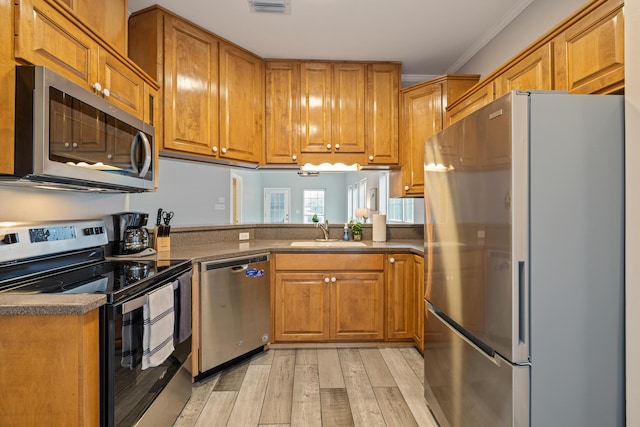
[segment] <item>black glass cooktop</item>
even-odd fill
[[[191,265],[189,260],[156,261],[152,260],[104,260],[92,264],[69,268],[55,273],[43,275],[15,284],[3,292],[36,294],[41,293],[93,293],[106,294],[108,304],[144,291],[145,288],[187,270]]]

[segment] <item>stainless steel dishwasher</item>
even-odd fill
[[[199,367],[200,375],[195,378],[203,377],[245,356],[262,351],[265,344],[269,342],[270,325],[269,254],[261,254],[251,256],[205,262],[200,263],[200,306]]]

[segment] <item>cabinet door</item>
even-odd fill
[[[275,340],[279,342],[284,341],[325,341],[330,339],[330,323],[329,319],[330,303],[330,287],[324,281],[330,275],[319,273],[301,273],[287,272],[275,274],[275,314],[274,318]]]
[[[56,0],[71,8],[73,12],[81,21],[87,25],[105,40],[121,52],[126,55],[127,49],[127,25],[128,13],[126,0],[103,0],[99,1],[77,0]]]
[[[144,107],[143,103],[144,87],[144,80],[127,67],[116,58],[104,49],[100,49],[99,73],[97,81],[102,85],[102,95],[115,105],[141,119],[144,119]]]
[[[327,154],[331,152],[331,123],[332,117],[331,86],[331,63],[303,63],[300,68],[301,80],[300,106],[301,110],[300,131],[300,153]]]
[[[498,83],[497,87],[496,98],[512,90],[549,90],[553,89],[552,59],[552,43],[547,43],[507,70],[498,77]]]
[[[402,127],[400,136],[402,149],[402,171],[403,181],[406,193],[420,195],[424,193],[424,141],[442,129],[442,88],[440,84],[420,86],[412,90],[408,90],[402,93]]]
[[[331,119],[333,128],[332,139],[334,153],[365,153],[365,99],[366,77],[366,68],[365,64],[349,63],[335,63],[333,67],[333,107]]]
[[[278,62],[269,61],[266,65],[265,143],[265,160],[267,164],[296,164],[298,151],[300,111],[299,96],[300,79],[299,62]]]
[[[610,93],[618,91],[624,87],[624,29],[623,0],[609,0],[601,7],[594,11],[559,35],[554,42],[555,47],[556,89],[568,90],[572,93],[586,94],[591,93]]]
[[[264,111],[264,66],[262,60],[243,50],[229,44],[222,42],[220,46],[220,124],[219,157],[225,159],[256,163],[260,162],[263,142],[262,130]]]
[[[401,340],[412,339],[414,334],[415,328],[414,314],[415,308],[414,306],[416,297],[414,293],[414,256],[411,254],[392,254],[387,256],[386,272],[386,306],[387,310],[386,319],[386,339],[391,340]]]
[[[163,94],[164,128],[163,148],[198,154],[215,155],[218,150],[218,40],[209,34],[166,14],[165,18],[164,49],[164,90]]]
[[[446,112],[446,122],[448,126],[455,122],[486,105],[495,99],[495,81],[490,81],[474,90],[471,94],[465,97],[465,99],[458,103]]]
[[[43,65],[84,87],[90,88],[95,82],[98,65],[98,45],[84,32],[72,24],[56,10],[42,0],[21,0],[19,7],[15,7],[15,57],[26,61],[32,64]]]
[[[396,64],[368,64],[367,89],[367,126],[366,143],[368,164],[397,164],[399,157],[399,94],[400,66]]]
[[[424,272],[424,260],[423,256],[414,255],[414,281],[413,279],[414,288],[411,294],[412,302],[414,309],[414,319],[415,323],[414,330],[414,342],[422,353],[424,350],[424,299],[425,295]]]
[[[385,274],[373,272],[358,272],[356,273],[338,273],[332,274],[331,291],[331,339],[339,341],[366,340],[380,340],[384,338],[384,292],[383,287]]]

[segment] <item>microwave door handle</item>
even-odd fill
[[[151,164],[151,145],[147,137],[142,131],[138,131],[134,137],[131,147],[131,165],[136,174],[137,172],[139,177],[144,177],[147,173]],[[142,168],[139,172],[138,171],[136,159],[136,151],[137,145],[140,140],[142,140],[145,152],[145,156]]]

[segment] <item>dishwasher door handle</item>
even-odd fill
[[[242,265],[231,267],[231,271],[234,273],[239,273],[247,270],[249,265],[248,264],[244,264]]]

